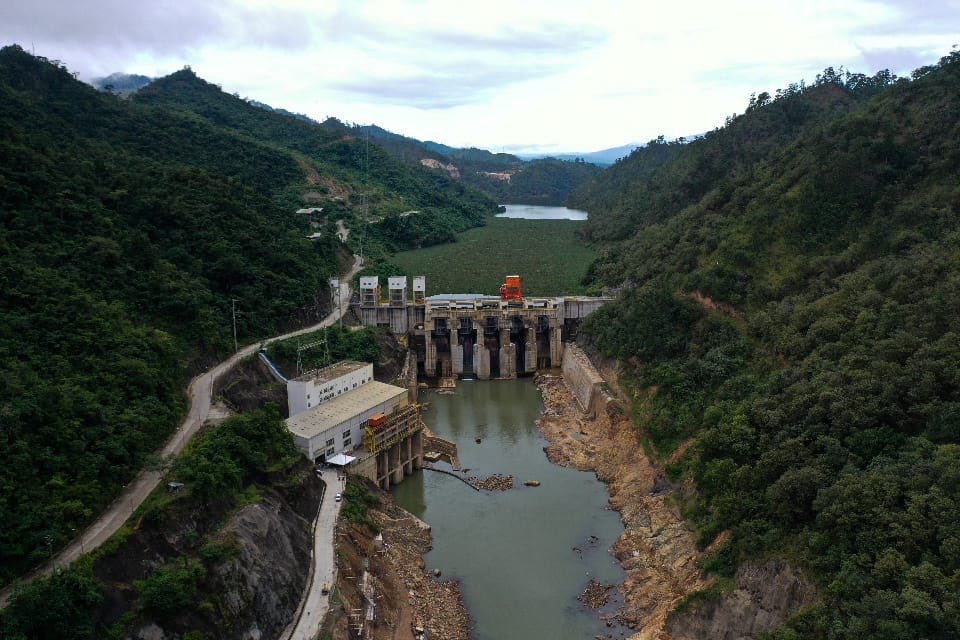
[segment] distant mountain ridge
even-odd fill
[[[131,74],[119,72],[115,72],[105,77],[92,79],[91,83],[96,89],[113,93],[128,94],[135,92],[152,82],[154,78],[138,74]]]
[[[611,155],[620,148],[588,154],[546,157],[542,156],[528,160],[511,154],[494,152],[477,148],[458,148],[433,141],[423,141],[389,131],[377,125],[349,125],[336,118],[329,118],[321,123],[304,114],[292,112],[251,98],[243,98],[244,102],[259,109],[339,131],[378,145],[403,163],[446,173],[450,177],[482,191],[504,203],[562,205],[568,196],[599,171],[591,165],[586,167],[583,160],[594,155],[599,158],[611,158],[607,164],[617,159]],[[155,79],[136,74],[114,73],[106,77],[95,79],[92,83],[97,89],[125,95],[133,95],[144,89],[150,95],[150,85]]]
[[[590,152],[550,153],[539,154],[537,153],[518,153],[517,157],[526,160],[533,160],[545,158],[552,158],[571,161],[581,159],[586,162],[603,166],[608,166],[614,164],[617,160],[627,156],[637,148],[644,145],[640,143],[628,143],[628,144]]]
[[[328,119],[324,124],[338,127],[351,134],[377,143],[398,159],[409,164],[420,164],[449,175],[496,198],[500,203],[547,205],[564,205],[568,196],[600,171],[599,167],[574,159],[545,158],[527,161],[511,154],[493,152],[477,148],[457,148],[432,141],[423,141],[394,133],[375,125],[347,125],[335,119]]]

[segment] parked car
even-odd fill
[[[335,500],[336,502],[340,502],[342,499],[342,495],[339,493],[338,492],[335,496]]]

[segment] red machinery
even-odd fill
[[[385,424],[387,420],[387,416],[383,413],[379,413],[370,417],[367,422],[367,426],[371,428],[374,433],[378,433],[382,428]]]
[[[518,275],[507,275],[504,282],[500,288],[500,299],[507,302],[522,302],[523,298],[521,290],[521,277]]]

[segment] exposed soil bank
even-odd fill
[[[382,552],[378,551],[372,530],[364,526],[352,525],[342,519],[338,526],[337,548],[338,568],[337,594],[340,606],[332,607],[330,617],[325,626],[334,640],[346,640],[349,636],[349,612],[363,608],[362,580],[365,560],[369,584],[373,586],[376,604],[371,637],[377,640],[414,640],[425,630],[428,637],[449,640],[468,640],[470,622],[459,585],[456,581],[438,579],[426,566],[422,556],[431,549],[431,534],[428,526],[395,504],[391,494],[379,491],[380,504],[368,512],[383,537]]]
[[[666,620],[680,599],[691,592],[705,588],[709,583],[697,567],[698,554],[693,533],[676,511],[665,499],[670,490],[658,486],[661,474],[645,455],[637,440],[634,428],[612,405],[591,420],[580,411],[573,396],[559,375],[539,375],[535,381],[543,394],[544,413],[538,424],[550,444],[545,451],[551,462],[597,473],[598,478],[608,485],[611,506],[620,513],[626,530],[611,550],[628,574],[621,587],[625,602],[617,618],[640,632],[631,637],[637,640],[668,637],[665,633]]]

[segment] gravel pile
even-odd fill
[[[475,476],[471,476],[467,478],[467,482],[478,489],[489,491],[506,491],[514,488],[514,477],[511,475],[504,475],[497,473],[481,479]]]

